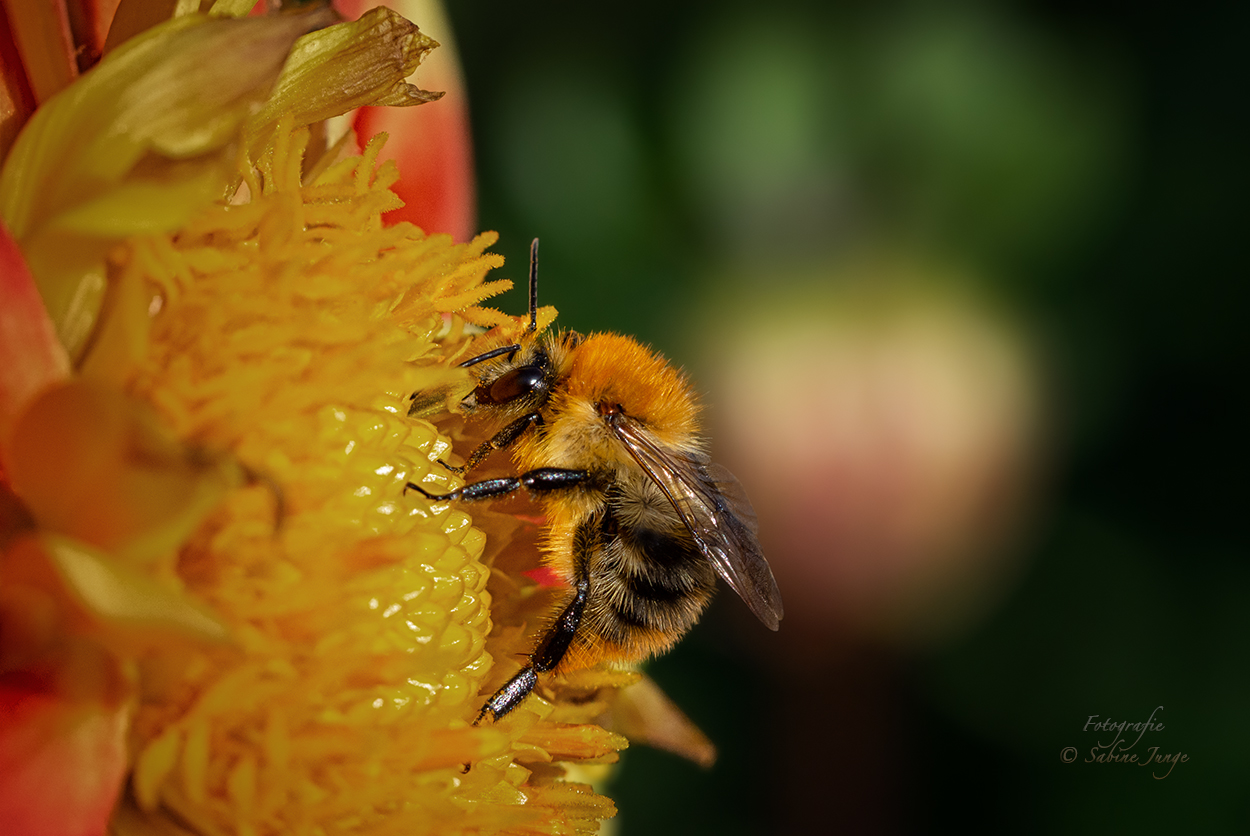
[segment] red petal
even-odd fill
[[[428,233],[450,233],[455,241],[465,242],[475,233],[476,217],[471,140],[465,87],[447,19],[438,3],[427,0],[393,0],[385,4],[410,20],[442,44],[416,72],[421,88],[447,92],[443,99],[415,107],[372,107],[359,109],[353,124],[362,145],[379,132],[390,134],[380,158],[397,160],[401,177],[393,188],[406,205],[385,215],[387,223],[409,221]],[[367,0],[341,0],[336,5],[345,16],[353,18],[378,3]]]
[[[126,765],[125,738],[128,716],[124,701],[102,702],[70,699],[45,678],[12,673],[0,679],[0,717],[5,718],[0,730],[0,833],[48,836],[102,836],[121,787]]]
[[[534,569],[523,571],[522,574],[534,581],[541,587],[561,587],[568,586],[567,580],[560,575],[553,569],[547,566],[541,566]]]

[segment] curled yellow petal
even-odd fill
[[[356,21],[338,24],[307,35],[297,43],[269,101],[248,126],[249,147],[256,151],[272,136],[274,128],[285,115],[296,128],[339,115],[365,105],[409,106],[436,100],[443,95],[422,90],[404,81],[438,43],[418,30],[417,26],[385,7],[376,7]]]

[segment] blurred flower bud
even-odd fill
[[[875,269],[823,276],[819,290],[799,286],[755,300],[740,299],[739,313],[721,320],[709,375],[717,454],[747,486],[760,517],[761,540],[785,597],[788,623],[906,642],[939,640],[980,613],[1009,574],[1005,537],[1015,532],[1029,498],[1041,439],[1039,380],[1025,333],[965,295],[933,288],[924,275]],[[858,291],[829,291],[849,280]]]

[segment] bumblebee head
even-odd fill
[[[495,348],[460,363],[461,367],[472,369],[479,385],[461,402],[463,407],[471,411],[483,408],[495,408],[508,413],[523,413],[539,409],[546,401],[566,365],[566,358],[581,343],[582,337],[574,332],[566,332],[553,336],[539,334],[537,319],[537,261],[538,241],[536,237],[531,243],[529,278],[529,326],[518,342]]]

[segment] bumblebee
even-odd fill
[[[669,649],[695,624],[712,597],[719,574],[768,628],[777,631],[783,612],[779,589],[757,542],[757,518],[737,479],[703,453],[694,394],[684,376],[658,355],[629,337],[612,334],[540,333],[537,324],[537,238],[531,245],[529,281],[529,326],[518,342],[493,348],[459,364],[472,369],[477,386],[461,403],[470,420],[481,420],[493,435],[470,453],[461,467],[445,466],[459,475],[471,471],[496,450],[510,449],[518,475],[469,483],[446,494],[433,494],[411,481],[405,486],[434,501],[475,501],[527,490],[540,502],[547,519],[543,545],[547,565],[570,584],[572,595],[538,637],[527,663],[486,702],[474,723],[506,716],[534,690],[540,673],[589,667],[601,662],[635,662]]]

